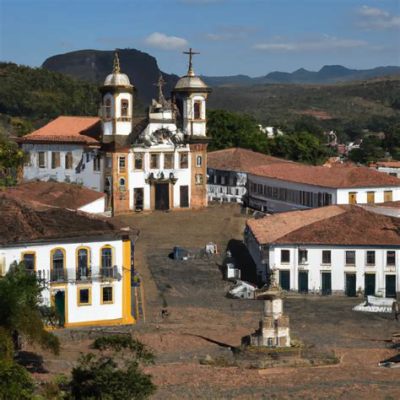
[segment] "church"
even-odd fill
[[[133,108],[135,87],[121,70],[118,56],[115,52],[113,71],[106,78],[101,89],[101,102],[99,117],[80,117],[60,116],[43,127],[21,138],[22,149],[28,154],[24,169],[24,180],[52,180],[79,184],[106,194],[107,209],[115,214],[143,210],[168,210],[186,208],[201,208],[207,206],[207,154],[206,103],[211,89],[194,73],[192,58],[195,52],[188,50],[189,62],[187,74],[179,79],[172,92],[170,101],[164,97],[162,75],[158,82],[158,98],[153,100],[149,107],[147,117],[139,119],[133,115]]]

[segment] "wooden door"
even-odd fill
[[[388,202],[392,201],[393,197],[392,195],[392,191],[384,191],[384,202]]]
[[[372,274],[365,274],[364,285],[364,292],[365,296],[371,295],[375,295],[375,286],[376,278],[374,273],[370,273]]]
[[[282,289],[285,290],[289,291],[290,289],[290,271],[286,270],[282,270],[280,271],[279,272],[279,282]]]
[[[332,293],[331,282],[331,272],[322,272],[322,277],[321,275],[322,283],[322,295],[329,295]]]
[[[356,204],[357,202],[357,192],[349,192],[348,199],[349,204]]]
[[[352,273],[346,273],[346,281],[345,292],[347,296],[351,297],[355,297],[356,295],[356,274]]]
[[[298,289],[300,293],[308,293],[308,271],[299,271],[298,282]]]
[[[390,298],[396,298],[396,276],[394,275],[386,275],[385,280],[385,297]]]
[[[159,183],[155,185],[155,209],[158,210],[168,210],[169,208],[169,184],[167,183]]]
[[[180,186],[180,207],[185,208],[189,207],[189,195],[188,186]]]
[[[375,202],[375,192],[369,191],[371,192],[367,192],[367,203],[370,204],[374,204]]]

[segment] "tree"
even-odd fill
[[[46,331],[42,319],[40,308],[40,296],[43,288],[37,279],[35,275],[27,272],[23,263],[18,264],[14,263],[4,277],[0,279],[0,328],[11,338],[15,338],[20,335],[26,338],[27,340],[38,344],[44,348],[52,351],[57,355],[59,351],[59,342],[57,337],[53,334]]]
[[[209,136],[211,136],[211,141],[209,147],[210,151],[223,149],[233,147],[241,147],[264,153],[268,153],[268,140],[265,134],[261,132],[256,122],[251,116],[244,114],[240,114],[222,110],[213,110],[208,112],[208,117],[207,128]]]
[[[367,136],[362,142],[359,149],[354,149],[349,153],[349,157],[352,161],[362,163],[367,163],[375,161],[381,159],[385,156],[385,152],[383,148],[382,140],[375,136]]]
[[[92,346],[95,349],[101,351],[99,355],[92,353],[82,355],[77,366],[72,371],[72,378],[70,383],[70,387],[72,398],[79,400],[94,400],[135,399],[139,400],[148,398],[155,391],[155,387],[149,375],[143,373],[140,368],[140,363],[149,363],[153,362],[154,357],[150,351],[140,342],[130,336],[110,335],[101,337],[95,340]],[[114,360],[118,358],[118,362]]]
[[[24,155],[23,151],[19,149],[16,143],[6,139],[0,136],[0,186],[10,186],[15,185],[18,170],[22,165],[24,159]]]

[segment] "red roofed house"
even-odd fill
[[[295,162],[291,163],[265,165],[251,168],[248,175],[248,206],[267,212],[276,212],[319,207],[335,204],[373,204],[400,200],[400,179],[395,177],[380,173],[370,168],[351,166],[335,166],[329,167],[304,165]]]
[[[395,177],[400,178],[400,161],[379,161],[375,163],[370,165],[371,168],[375,168],[377,171],[385,173]]]
[[[246,245],[256,265],[259,283],[265,283],[271,271],[275,271],[281,287],[285,290],[306,293],[310,292],[324,294],[345,294],[349,296],[364,295],[378,295],[393,298],[400,294],[400,219],[368,211],[362,207],[353,205],[334,205],[326,207],[280,213],[267,216],[261,219],[252,219],[247,221],[244,237]]]
[[[159,95],[151,104],[147,118],[139,119],[133,117],[133,96],[134,88],[127,75],[121,73],[118,56],[115,55],[113,72],[107,76],[100,90],[102,96],[101,117],[75,117],[61,116],[36,131],[21,138],[22,149],[29,154],[29,159],[24,168],[24,180],[48,180],[77,183],[100,192],[105,192],[107,196],[107,207],[117,213],[127,212],[131,210],[165,210],[179,208],[199,208],[207,205],[206,171],[207,158],[206,154],[208,139],[206,129],[206,101],[210,88],[193,72],[192,57],[194,53],[189,50],[189,66],[187,74],[179,79],[173,91],[173,101],[169,101],[164,98],[162,87],[164,82],[161,76],[158,83]]]

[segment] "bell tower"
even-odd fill
[[[102,95],[101,114],[103,129],[103,142],[113,142],[116,136],[127,136],[132,132],[133,96],[134,87],[130,82],[126,74],[121,73],[118,52],[115,52],[114,56],[113,69],[112,73],[107,76],[102,87],[99,89]]]
[[[181,120],[181,128],[184,134],[188,136],[202,137],[206,137],[206,103],[207,97],[211,90],[201,79],[201,78],[195,75],[193,68],[193,56],[199,54],[198,52],[194,52],[191,47],[189,51],[183,52],[189,56],[188,70],[186,75],[179,79],[173,91],[175,102],[180,112]]]

